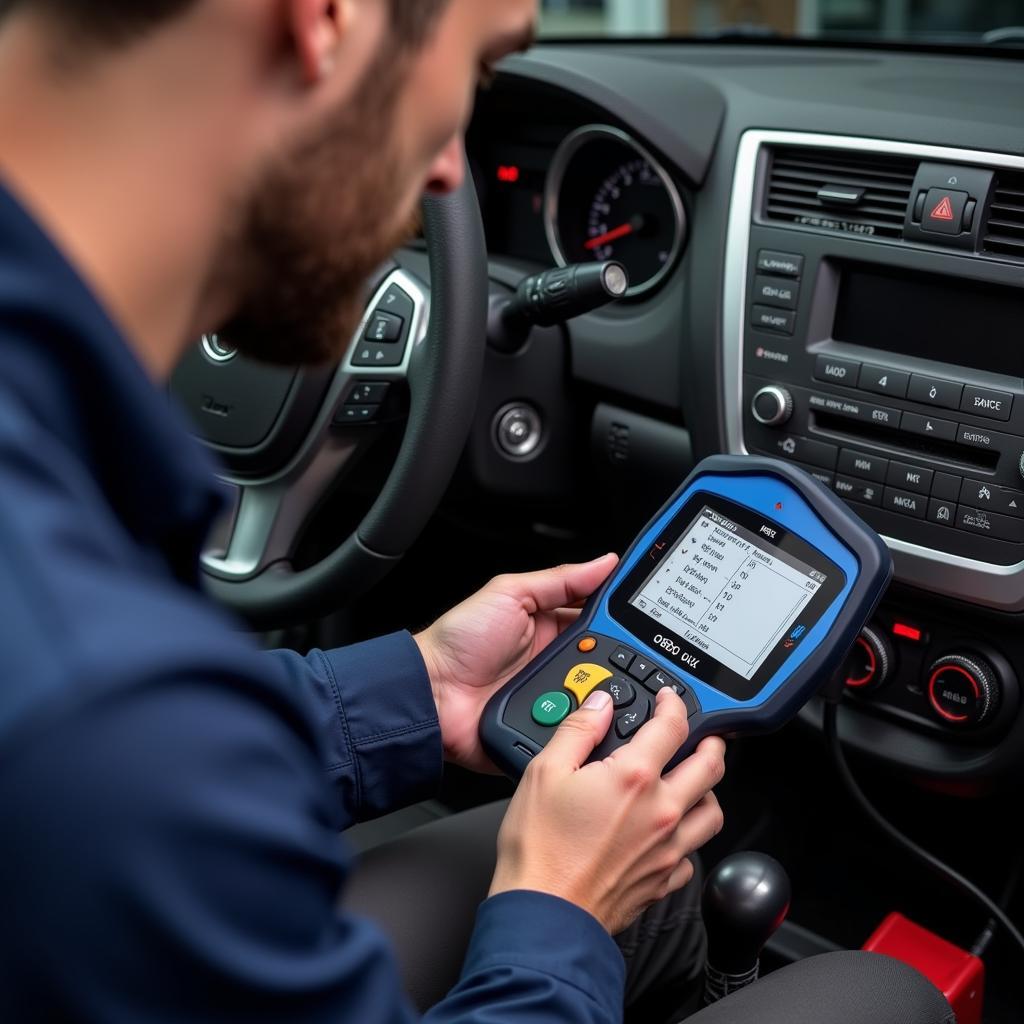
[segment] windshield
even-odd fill
[[[738,35],[810,38],[833,40],[864,40],[963,45],[1024,45],[1024,0],[543,0],[542,35],[549,38],[589,36],[670,37]]]

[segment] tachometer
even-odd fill
[[[608,126],[588,126],[573,133],[562,143],[552,163],[546,186],[545,226],[554,257],[561,264],[614,260],[622,262],[629,270],[631,285],[628,296],[640,296],[656,288],[672,270],[685,242],[686,226],[685,210],[674,182],[653,156],[622,131]]]

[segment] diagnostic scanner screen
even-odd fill
[[[766,546],[754,533],[705,506],[678,542],[631,599],[631,604],[748,681],[798,621],[828,577],[792,556]]]

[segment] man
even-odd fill
[[[355,324],[363,280],[405,235],[420,193],[455,189],[463,173],[460,141],[479,73],[529,39],[533,0],[0,0],[0,680],[0,791],[4,925],[0,942],[0,1020],[394,1022],[413,1019],[388,941],[365,920],[335,907],[350,870],[337,833],[352,823],[417,800],[437,782],[442,759],[486,769],[475,726],[487,697],[546,644],[614,567],[614,559],[498,580],[414,639],[407,634],[307,657],[258,651],[198,590],[198,550],[220,503],[211,468],[165,400],[161,389],[186,348],[200,332],[223,328],[249,354],[286,362],[337,359]],[[691,854],[722,826],[712,789],[724,773],[723,743],[712,738],[664,778],[660,773],[687,733],[681,701],[663,692],[653,720],[609,760],[582,767],[611,722],[610,704],[591,697],[533,762],[502,824],[489,898],[481,906],[460,979],[426,1016],[430,1021],[614,1021],[622,1015],[624,959],[611,939],[655,903],[662,911],[626,940],[647,973],[696,974]],[[680,912],[664,913],[667,895],[685,894]],[[686,963],[666,963],[688,944]]]
[[[398,1021],[412,1017],[386,940],[365,921],[335,909],[349,868],[337,831],[431,792],[443,759],[486,770],[476,728],[486,698],[546,644],[614,567],[614,558],[523,577],[502,577],[414,640],[406,634],[308,658],[258,652],[197,592],[197,551],[218,505],[212,470],[158,392],[197,334],[220,328],[252,355],[290,363],[338,358],[358,319],[364,280],[406,235],[423,190],[451,191],[463,177],[461,138],[480,73],[531,38],[535,0],[2,0],[0,7],[0,364],[0,607],[3,611],[0,704],[6,926],[0,958],[0,1018],[117,1021],[227,1019]],[[588,701],[530,770],[503,824],[496,867],[460,981],[429,1019],[612,1021],[621,1014],[625,970],[612,935],[693,876],[689,856],[722,826],[712,788],[723,775],[723,743],[713,739],[662,780],[660,772],[687,732],[682,702],[669,693],[628,751],[579,770],[611,722],[610,702]]]

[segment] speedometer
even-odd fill
[[[685,241],[686,225],[685,210],[673,180],[655,158],[625,133],[609,126],[589,126],[572,133],[560,147],[553,160],[546,185],[545,226],[554,257],[560,265],[617,260],[627,267],[631,284],[628,297],[649,293],[661,283],[674,267]]]

